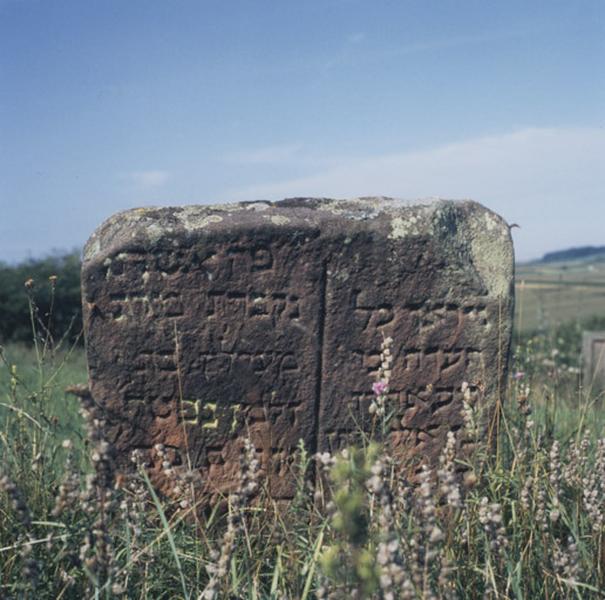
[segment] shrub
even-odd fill
[[[78,251],[69,254],[28,261],[12,266],[0,262],[0,343],[5,344],[10,341],[32,343],[32,316],[36,324],[36,330],[39,337],[51,336],[57,340],[69,331],[73,339],[81,330],[80,259]],[[30,315],[30,306],[35,311]]]

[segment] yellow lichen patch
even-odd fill
[[[500,224],[497,218],[493,215],[489,213],[485,213],[485,215],[486,227],[488,231],[491,231],[498,227]]]
[[[212,223],[217,223],[222,221],[223,219],[224,218],[218,215],[210,215],[206,217],[205,217],[199,221],[199,225],[200,227],[204,227]]]
[[[202,428],[207,429],[214,429],[218,428],[218,418],[215,418],[211,421],[207,421],[202,424]],[[209,402],[204,405],[204,409],[211,411],[214,417],[216,413],[217,404]]]
[[[271,222],[276,225],[284,225],[290,222],[290,218],[280,215],[274,215],[270,217]]]
[[[416,216],[412,215],[409,217],[393,217],[391,224],[392,229],[389,238],[392,239],[400,239],[412,235],[418,235],[419,233],[417,225],[418,219]]]
[[[231,430],[232,434],[236,430],[238,422],[238,413],[239,415],[241,409],[241,405],[240,404],[236,404],[234,405],[233,406],[233,415],[231,427]]]

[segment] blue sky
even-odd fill
[[[382,195],[410,198],[433,196],[476,199],[522,227],[514,231],[518,258],[525,259],[571,245],[605,244],[605,2],[421,0],[233,0],[0,0],[0,260],[13,261],[79,246],[104,219],[116,211],[136,206],[202,203],[312,195],[343,197]]]

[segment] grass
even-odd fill
[[[19,387],[19,398],[32,407],[39,402],[45,402],[45,409],[41,414],[50,414],[56,417],[56,421],[47,423],[59,436],[62,432],[68,437],[81,432],[81,420],[78,415],[79,403],[75,397],[66,393],[64,388],[76,384],[87,384],[87,376],[85,355],[82,347],[76,346],[66,351],[48,352],[38,360],[34,347],[21,344],[11,344],[3,348],[2,357],[0,361],[0,402],[4,402],[13,396],[14,383]]]
[[[544,331],[555,326],[573,321],[583,321],[593,316],[605,314],[605,261],[573,261],[542,264],[518,265],[516,271],[516,315],[517,331],[525,333],[540,330]]]
[[[433,470],[423,473],[416,487],[398,477],[387,446],[372,440],[335,456],[311,457],[301,446],[297,459],[298,492],[286,509],[270,501],[259,475],[252,448],[244,457],[238,490],[210,512],[197,510],[198,499],[188,474],[164,467],[181,491],[163,498],[152,489],[144,464],[135,456],[134,474],[116,479],[109,447],[94,407],[64,392],[66,386],[87,380],[82,350],[55,350],[40,343],[37,349],[11,345],[4,349],[0,377],[0,598],[236,598],[272,600],[330,598],[505,598],[526,599],[605,598],[605,416],[600,399],[580,390],[577,371],[577,338],[574,327],[540,336],[521,337],[515,351],[513,372],[525,373],[512,381],[500,415],[496,447],[488,448],[471,424],[483,418],[473,407],[467,407],[467,428],[456,435]],[[462,441],[478,444],[472,460],[461,461],[455,450]],[[311,485],[316,467],[322,475]],[[387,405],[383,425],[389,427]]]

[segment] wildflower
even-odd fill
[[[366,483],[371,492],[378,498],[380,511],[378,519],[382,538],[378,545],[376,553],[376,560],[380,568],[379,584],[384,598],[396,599],[395,591],[405,581],[409,580],[409,575],[405,567],[399,541],[394,530],[395,522],[392,499],[392,495],[386,480],[386,464],[383,458],[379,457],[370,468],[371,476]]]
[[[463,479],[465,487],[467,488],[471,488],[475,486],[478,482],[478,478],[475,472],[473,471],[467,471],[464,475]]]
[[[428,572],[433,571],[432,565],[436,565],[438,571],[441,554],[441,540],[440,529],[437,524],[436,517],[436,496],[433,484],[433,472],[424,464],[418,478],[420,483],[415,501],[419,521],[422,525],[420,535],[414,536],[410,541],[410,546],[413,558],[412,567],[413,580],[417,587],[423,589],[424,597],[430,597],[433,593],[430,582],[427,577]]]
[[[553,558],[553,562],[556,572],[561,576],[573,580],[578,580],[580,573],[580,562],[578,548],[573,538],[570,535],[567,539],[566,547],[562,547],[557,543],[554,549]]]
[[[314,458],[321,464],[324,469],[333,466],[335,460],[330,453],[326,451],[322,453],[317,453]]]
[[[9,499],[13,510],[17,519],[24,529],[28,530],[31,525],[31,518],[29,509],[20,491],[12,480],[8,476],[0,471],[0,491],[4,492]]]
[[[391,351],[393,340],[390,336],[383,340],[381,347],[381,352],[380,356],[381,362],[377,374],[377,380],[372,387],[375,397],[370,405],[369,410],[370,414],[380,417],[384,417],[386,412],[386,406],[387,396],[391,374],[391,369],[393,358]]]
[[[80,474],[75,463],[72,450],[72,444],[71,440],[64,440],[61,446],[69,451],[67,458],[64,478],[59,487],[58,493],[55,499],[55,505],[51,513],[54,517],[58,517],[68,509],[74,508],[80,499],[80,485],[81,481]]]
[[[533,486],[533,478],[529,475],[525,480],[520,496],[520,501],[521,505],[527,513],[530,509],[530,505],[531,493]]]
[[[94,519],[91,527],[86,533],[80,549],[80,559],[97,581],[110,580],[115,569],[115,555],[109,525],[118,507],[115,486],[115,464],[113,458],[113,448],[105,439],[105,421],[100,417],[99,410],[90,395],[80,397],[81,403],[80,412],[84,418],[88,439],[91,445],[91,457],[94,463],[94,472],[87,476],[85,489],[79,494],[83,510]],[[60,510],[57,503],[55,509]],[[65,481],[66,486],[72,485]]]
[[[552,445],[549,455],[549,480],[552,490],[552,508],[549,515],[551,522],[555,523],[558,519],[560,515],[559,506],[560,484],[562,477],[560,459],[560,447],[559,442],[555,440]]]
[[[460,488],[455,473],[456,438],[454,432],[448,431],[446,444],[439,458],[440,465],[437,474],[440,484],[440,491],[446,499],[448,505],[460,509],[462,505],[461,501]]]
[[[508,545],[508,541],[506,537],[506,530],[503,525],[502,508],[499,503],[489,503],[488,497],[482,497],[479,507],[479,520],[483,526],[489,541],[490,547],[494,553],[499,554]]]
[[[372,387],[373,391],[376,396],[380,396],[387,392],[388,390],[388,382],[386,381],[379,381],[374,383]]]
[[[600,438],[597,443],[595,466],[583,477],[581,482],[582,486],[583,504],[594,532],[599,533],[603,528],[605,524],[605,511],[603,505],[602,498],[605,497],[605,438]]]
[[[513,376],[513,378],[515,381],[519,381],[523,379],[525,376],[525,372],[521,371],[517,371]]]
[[[537,493],[536,502],[536,507],[535,518],[538,525],[542,531],[546,531],[548,529],[548,525],[546,511],[546,493],[543,486],[540,487]]]
[[[464,428],[470,439],[475,440],[479,438],[479,426],[477,422],[477,417],[475,409],[471,404],[471,392],[469,387],[463,383],[461,389],[463,393],[462,407],[461,411],[464,423]]]
[[[431,543],[435,543],[440,541],[444,541],[445,537],[442,531],[439,527],[435,525],[431,530],[430,532],[429,539]]]
[[[37,584],[40,570],[40,566],[36,560],[31,556],[33,550],[31,528],[32,522],[29,508],[25,501],[21,492],[10,478],[0,470],[0,492],[3,492],[8,498],[17,520],[25,532],[17,538],[21,545],[20,555],[23,562],[22,578],[31,590],[34,590]]]
[[[240,478],[238,489],[229,498],[229,512],[226,531],[223,537],[220,554],[215,551],[211,553],[212,562],[206,566],[210,579],[199,600],[212,600],[219,597],[222,582],[227,575],[232,556],[236,546],[237,536],[243,528],[243,512],[247,503],[256,492],[258,488],[258,478],[259,462],[256,456],[256,450],[250,439],[245,439],[240,458]]]

